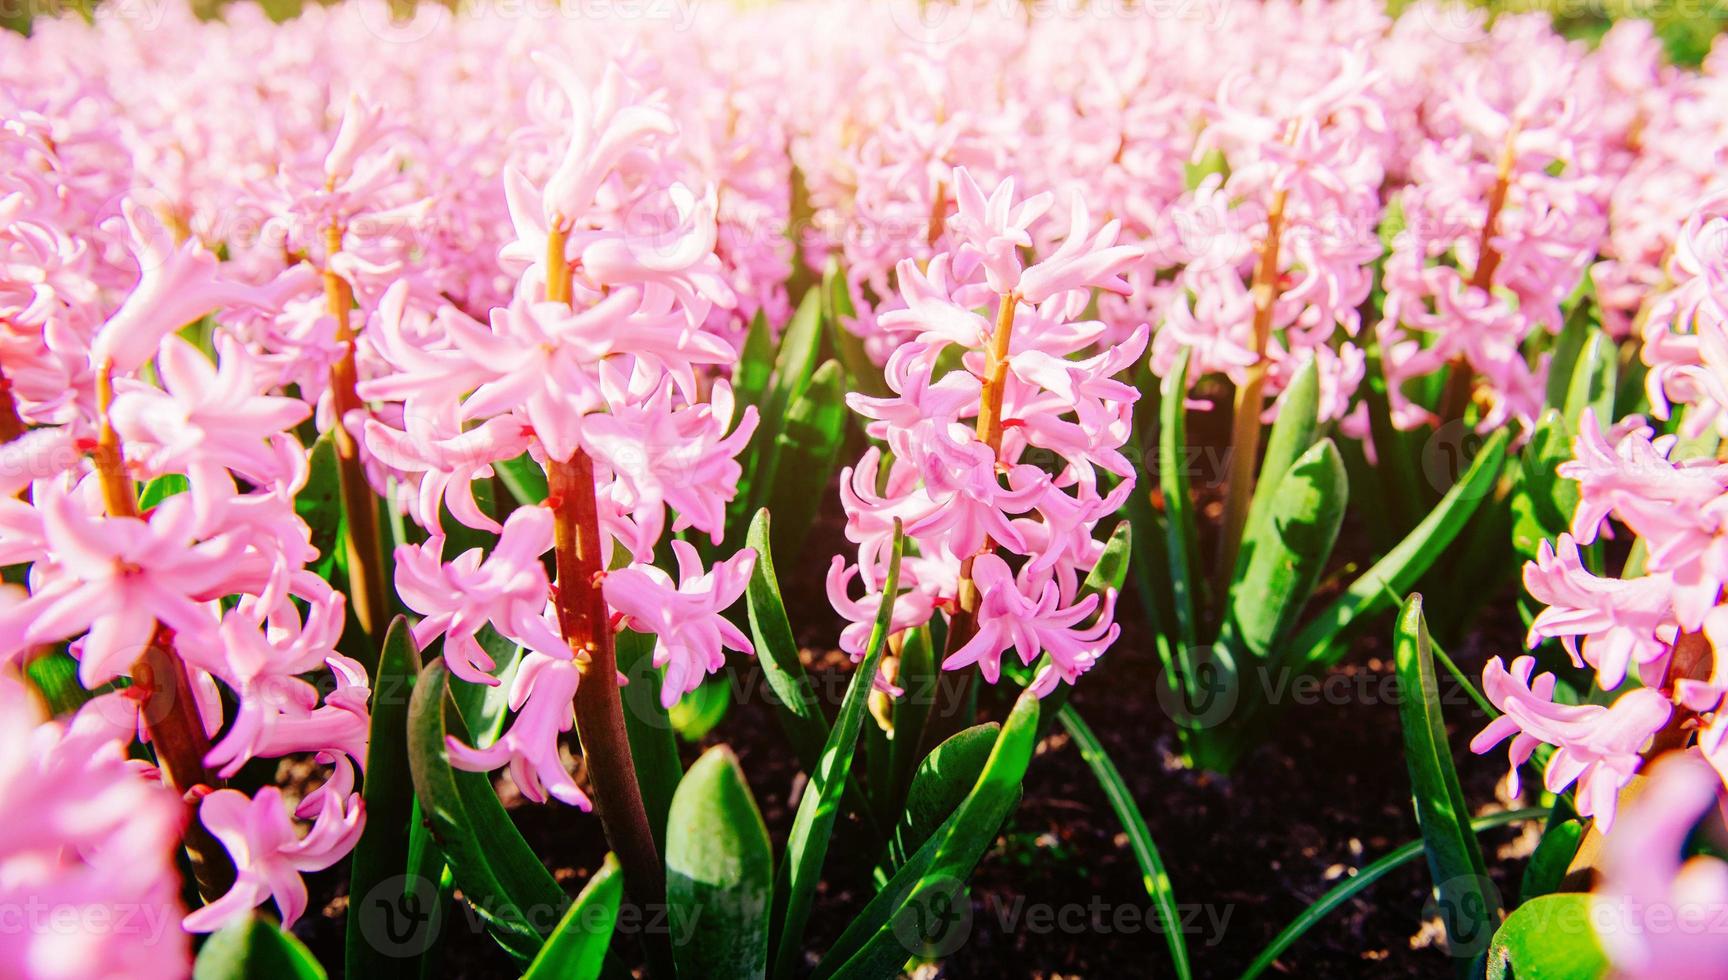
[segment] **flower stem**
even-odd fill
[[[172,631],[158,623],[150,645],[131,668],[132,683],[126,693],[136,701],[165,783],[194,805],[209,790],[222,784],[203,762],[210,751],[210,740],[199,716],[186,667],[175,652]],[[123,447],[111,423],[110,410],[113,398],[112,364],[101,365],[96,382],[99,419],[98,443],[93,456],[109,517],[140,517],[134,484],[125,469]],[[227,892],[234,880],[234,868],[225,850],[199,821],[190,819],[182,837],[199,892],[208,902]]]
[[[0,372],[0,444],[9,443],[26,433],[27,427],[18,410],[10,379]]]
[[[1235,565],[1253,492],[1261,435],[1261,414],[1272,319],[1278,294],[1278,266],[1287,195],[1282,189],[1273,196],[1267,220],[1267,234],[1259,245],[1259,255],[1249,291],[1254,304],[1253,326],[1256,361],[1247,367],[1247,378],[1237,390],[1234,402],[1224,511],[1215,576],[1215,596],[1224,597],[1234,576]]]
[[[350,581],[350,603],[356,620],[375,646],[380,637],[379,629],[388,612],[375,498],[366,479],[355,435],[347,429],[346,416],[364,406],[357,393],[357,371],[351,315],[353,296],[351,285],[327,264],[342,248],[342,229],[333,223],[327,231],[326,267],[323,272],[327,307],[336,324],[336,340],[343,345],[342,357],[330,368],[329,379],[335,420],[331,430],[338,461],[338,480],[346,520],[343,545],[347,556]]]
[[[664,906],[665,875],[642,798],[628,738],[619,690],[614,640],[600,583],[604,572],[593,463],[586,451],[577,448],[568,461],[547,460],[548,506],[554,514],[557,610],[562,634],[574,653],[582,678],[574,702],[577,732],[605,838],[619,860],[630,896],[647,911]],[[570,303],[571,270],[564,256],[565,233],[555,222],[548,240],[546,296],[548,301]],[[670,946],[665,935],[643,933],[652,975],[672,976]]]
[[[986,352],[986,365],[976,426],[976,437],[989,448],[993,458],[999,457],[1003,433],[1001,419],[1014,320],[1019,297],[1011,292],[1000,296],[995,325]],[[949,622],[944,653],[945,658],[960,649],[976,633],[976,613],[980,596],[972,574],[976,554],[963,558],[956,593],[956,605]],[[966,684],[952,688],[953,696],[947,704],[941,705],[926,727],[926,744],[936,744],[968,719],[954,717],[965,702]],[[995,543],[986,537],[979,554],[991,553]]]

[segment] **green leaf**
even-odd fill
[[[1253,980],[1273,965],[1277,959],[1310,929],[1333,911],[1351,900],[1376,882],[1424,853],[1423,842],[1418,840],[1404,844],[1347,877],[1306,908],[1264,948],[1242,975],[1240,980]],[[1479,834],[1486,830],[1519,821],[1545,818],[1550,811],[1546,808],[1537,807],[1496,813],[1472,820],[1470,826],[1473,833]]]
[[[366,823],[352,854],[345,945],[345,974],[356,978],[417,975],[416,956],[403,956],[399,950],[379,948],[375,924],[394,914],[404,894],[401,878],[410,872],[410,840],[415,798],[407,744],[409,699],[421,670],[420,657],[404,617],[397,616],[390,624],[384,638],[377,676],[373,684],[369,737],[363,789]]]
[[[768,957],[768,913],[773,885],[773,862],[767,830],[735,756],[726,746],[716,746],[703,754],[684,777],[671,805],[667,854],[669,923],[674,933],[674,955],[678,977],[725,979],[763,977]]]
[[[889,735],[889,786],[886,790],[885,813],[898,813],[905,801],[920,761],[918,756],[929,717],[933,709],[942,674],[928,624],[907,630],[902,637],[895,683],[904,693],[892,706],[892,731]]]
[[[705,681],[674,703],[668,712],[670,724],[679,737],[690,743],[700,743],[725,716],[731,704],[731,690],[729,681],[723,677]]]
[[[544,502],[549,491],[545,471],[527,452],[510,460],[494,463],[494,470],[501,482],[520,505],[538,505]]]
[[[1028,690],[1018,697],[979,779],[946,828],[925,845],[934,848],[927,864],[916,857],[898,872],[877,898],[886,898],[887,916],[874,900],[844,932],[818,967],[817,977],[834,976],[857,980],[894,976],[905,961],[950,937],[939,933],[954,922],[953,910],[966,901],[964,885],[1019,799],[1021,786],[1037,740],[1040,703]]]
[[[147,512],[170,496],[189,491],[189,480],[179,473],[168,473],[149,481],[139,494],[138,507],[141,512]]]
[[[1398,533],[1415,526],[1423,501],[1431,498],[1424,492],[1412,461],[1418,456],[1411,451],[1409,435],[1396,427],[1391,418],[1390,383],[1385,373],[1377,344],[1370,344],[1368,351],[1365,372],[1364,401],[1368,408],[1371,436],[1379,463],[1371,471],[1379,480],[1388,514],[1382,515]]]
[[[1174,973],[1181,980],[1188,980],[1192,974],[1182,919],[1165,866],[1139,807],[1117,768],[1089,727],[1071,706],[1063,706],[1059,715],[1061,723],[1075,743],[1083,759],[1093,771],[1126,835],[1141,870],[1143,883],[1157,911],[1170,953]]]
[[[1495,934],[1488,958],[1486,974],[1488,980],[1502,980],[1509,975],[1518,980],[1588,980],[1608,975],[1610,965],[1592,926],[1592,896],[1587,893],[1550,894],[1527,902],[1512,913]]]
[[[764,310],[759,310],[749,326],[732,375],[731,383],[739,406],[752,405],[759,406],[773,372],[775,346]]]
[[[1211,148],[1198,161],[1187,161],[1183,163],[1185,187],[1191,191],[1199,187],[1206,178],[1215,175],[1227,178],[1230,170],[1223,152],[1216,148]]]
[[[778,901],[774,918],[779,924],[774,969],[775,977],[789,977],[798,959],[808,916],[844,794],[871,691],[887,646],[906,539],[897,519],[894,539],[880,604],[863,660],[857,665],[819,761],[802,796],[789,835],[777,885]]]
[[[990,722],[965,729],[943,741],[918,766],[908,791],[905,807],[895,831],[893,844],[897,866],[919,849],[957,809],[971,791],[989,758],[1001,730],[1000,723]]]
[[[1238,575],[1228,598],[1228,612],[1219,639],[1234,651],[1243,651],[1255,658],[1267,658],[1296,623],[1333,551],[1348,499],[1348,483],[1342,460],[1331,438],[1310,446],[1278,479],[1275,494],[1259,524],[1252,523],[1242,548]],[[1239,664],[1246,658],[1232,657]]]
[[[447,675],[441,659],[427,663],[413,691],[409,709],[409,761],[420,807],[461,891],[487,929],[506,951],[525,965],[537,954],[545,936],[565,909],[567,897],[514,826],[485,774],[460,771],[449,765],[446,737],[466,742],[469,736],[448,695]]]
[[[874,397],[885,397],[891,393],[883,377],[883,373],[868,356],[862,339],[845,325],[845,321],[856,316],[846,279],[837,257],[831,257],[826,265],[821,286],[823,301],[823,317],[828,325],[831,342],[847,372],[850,389]]]
[[[1378,231],[1379,241],[1383,250],[1389,253],[1395,249],[1398,237],[1403,233],[1407,226],[1407,220],[1403,209],[1402,193],[1393,193],[1388,201]]]
[[[816,369],[820,352],[822,297],[818,291],[812,289],[805,294],[781,336],[779,348],[774,361],[774,374],[761,407],[764,425],[778,425],[795,398],[806,390]]]
[[[747,543],[758,555],[746,593],[747,609],[756,656],[773,695],[771,702],[804,772],[815,772],[829,729],[799,655],[780,593],[772,559],[770,513],[760,509],[749,527]]]
[[[1345,647],[1339,642],[1347,631],[1393,604],[1390,596],[1407,592],[1449,545],[1496,482],[1505,457],[1510,432],[1503,429],[1494,433],[1474,458],[1468,471],[1444,496],[1437,507],[1391,551],[1351,585],[1297,634],[1288,647],[1296,665],[1309,670],[1326,668],[1342,656]]]
[[[253,914],[224,928],[210,936],[198,953],[193,969],[193,980],[323,980],[327,974],[308,949],[297,939],[276,925]]]
[[[1535,558],[1542,542],[1552,540],[1569,528],[1578,499],[1578,484],[1557,474],[1559,465],[1571,459],[1571,431],[1560,411],[1550,408],[1540,419],[1530,440],[1520,453],[1517,486],[1510,502],[1513,516],[1512,540],[1515,548],[1526,558]]]
[[[1170,582],[1180,646],[1190,651],[1197,646],[1198,622],[1195,584],[1199,579],[1197,572],[1197,522],[1192,510],[1188,473],[1185,401],[1190,350],[1184,349],[1163,381],[1160,406],[1159,477],[1164,503]]]
[[[608,852],[601,867],[590,879],[523,975],[523,980],[596,980],[600,975],[616,924],[623,893],[623,877],[615,856]]]
[[[796,560],[826,495],[844,439],[849,412],[845,404],[845,379],[838,363],[830,360],[817,369],[805,390],[792,397],[770,464],[764,469],[766,507],[779,518],[773,526],[774,551],[788,562]]]
[[[774,364],[774,374],[759,406],[758,427],[752,437],[754,465],[748,468],[748,494],[735,497],[730,509],[745,513],[753,513],[768,503],[773,492],[783,449],[781,437],[788,427],[790,408],[810,385],[820,351],[821,297],[817,289],[807,291],[781,336],[780,345]]]
[[[321,556],[312,569],[321,577],[328,578],[341,550],[341,533],[343,524],[337,455],[332,435],[326,433],[313,444],[309,454],[307,483],[293,500],[296,513],[307,525],[311,533],[310,543]]]
[[[1487,876],[1485,861],[1468,825],[1469,811],[1456,772],[1447,737],[1420,594],[1412,594],[1404,603],[1395,630],[1395,656],[1405,757],[1412,784],[1415,808],[1450,949],[1463,973],[1469,973],[1470,962],[1485,951],[1499,917],[1498,891]]]
[[[1606,428],[1614,420],[1613,407],[1618,375],[1618,351],[1613,340],[1603,331],[1598,329],[1590,332],[1578,357],[1567,392],[1564,412],[1569,432],[1576,432],[1581,424],[1585,408],[1593,410],[1597,426]]]
[[[1252,538],[1276,499],[1279,480],[1316,441],[1318,429],[1319,378],[1316,360],[1312,356],[1300,367],[1283,395],[1283,401],[1270,431],[1257,482],[1245,523],[1245,538]],[[1245,548],[1238,556],[1235,579],[1240,581],[1247,562],[1247,553]]]
[[[1580,353],[1590,332],[1595,328],[1591,302],[1588,296],[1579,298],[1568,312],[1562,329],[1556,340],[1549,359],[1545,403],[1547,407],[1559,409],[1564,408]]]
[[[1569,819],[1552,823],[1543,834],[1523,873],[1520,890],[1520,899],[1526,902],[1558,891],[1581,844],[1586,826],[1580,819]]]
[[[31,659],[24,668],[26,676],[41,697],[51,717],[60,717],[74,712],[94,697],[94,693],[86,690],[78,679],[79,663],[64,651],[56,649]]]
[[[644,806],[658,849],[664,853],[666,825],[672,798],[683,775],[683,767],[670,714],[661,704],[662,673],[652,663],[656,637],[621,628],[615,635],[616,666],[629,682],[620,688],[628,741]]]

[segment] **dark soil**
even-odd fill
[[[1153,695],[1158,663],[1133,601],[1123,601],[1124,634],[1098,669],[1084,678],[1071,702],[1101,738],[1133,791],[1165,861],[1183,915],[1195,976],[1234,978],[1281,929],[1332,886],[1419,833],[1411,809],[1388,651],[1390,622],[1368,631],[1324,689],[1333,693],[1288,711],[1276,734],[1226,779],[1177,766],[1177,729]],[[1025,780],[1023,801],[973,879],[970,927],[955,935],[952,953],[917,974],[957,978],[1170,976],[1170,958],[1126,838],[1093,776],[1061,729],[1042,741]],[[1424,923],[1429,885],[1426,865],[1417,859],[1389,875],[1312,927],[1276,964],[1271,973],[1304,978],[1447,976],[1453,964]],[[747,657],[734,665],[734,706],[706,743],[729,743],[740,758],[779,851],[803,781]],[[499,786],[526,838],[573,894],[598,864],[605,850],[598,819],[566,807],[523,804],[505,779]],[[847,845],[855,828],[848,817],[839,827],[808,934],[811,950],[824,950],[872,893],[869,874],[875,855]],[[1472,757],[1464,745],[1484,720],[1455,686],[1444,683],[1446,710],[1466,796],[1476,814],[1506,808],[1495,798],[1505,756]],[[463,913],[452,909],[431,966],[432,977],[513,977],[512,963]],[[790,616],[809,649],[828,650],[839,628],[816,575],[784,577]],[[312,882],[314,905],[325,895],[324,915],[309,914],[297,930],[327,964],[340,964],[345,884],[335,869]],[[1523,632],[1507,596],[1453,653],[1469,674],[1478,675],[1485,657],[1517,653]],[[1484,852],[1501,893],[1514,896],[1529,842],[1525,826],[1484,834]],[[844,687],[840,657],[826,654],[811,665],[832,712]],[[845,546],[834,521],[813,533],[802,565],[809,568]],[[980,714],[998,719],[1006,715],[1006,692],[984,692]],[[633,943],[624,942],[626,960],[639,958]],[[685,745],[687,763],[702,747]]]

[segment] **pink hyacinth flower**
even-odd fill
[[[301,874],[325,869],[350,852],[364,824],[363,802],[352,794],[336,819],[319,819],[305,837],[299,836],[279,788],[266,786],[250,799],[237,790],[223,789],[210,794],[199,805],[199,819],[227,850],[238,871],[236,882],[225,895],[187,916],[184,927],[191,932],[212,932],[241,917],[268,898],[274,898],[284,926],[292,926],[306,909],[307,891]]]
[[[1489,662],[1484,672],[1483,693],[1504,714],[1490,722],[1470,743],[1471,750],[1481,755],[1510,736],[1511,792],[1518,793],[1517,768],[1528,761],[1538,744],[1545,743],[1558,747],[1545,772],[1544,786],[1556,794],[1577,781],[1577,810],[1581,815],[1594,817],[1601,830],[1608,831],[1613,825],[1620,790],[1628,783],[1640,764],[1640,752],[1670,717],[1673,705],[1660,692],[1646,688],[1629,691],[1609,706],[1555,704],[1552,699],[1557,677],[1547,673],[1530,683],[1536,660],[1524,655],[1515,660],[1509,672],[1498,658]]]
[[[661,692],[662,705],[670,707],[684,694],[697,688],[707,675],[724,667],[726,648],[753,655],[755,647],[722,613],[743,595],[756,559],[756,551],[746,548],[704,573],[694,547],[676,538],[670,543],[679,565],[679,580],[675,586],[669,574],[651,565],[635,565],[608,573],[602,585],[607,603],[624,617],[625,626],[657,636],[653,664],[666,669]]]

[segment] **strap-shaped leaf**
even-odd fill
[[[846,380],[838,362],[829,359],[817,369],[804,390],[793,396],[777,438],[778,446],[771,463],[763,469],[761,477],[767,481],[764,503],[779,518],[773,525],[774,551],[789,562],[797,558],[824,498],[836,465],[850,414],[844,402]]]
[[[1292,665],[1311,670],[1327,668],[1344,654],[1341,640],[1348,630],[1391,606],[1391,596],[1408,592],[1452,541],[1496,482],[1505,458],[1509,433],[1503,429],[1491,436],[1473,460],[1468,471],[1444,496],[1437,507],[1397,546],[1348,587],[1345,592],[1304,627],[1287,647]]]
[[[1613,408],[1618,381],[1618,349],[1613,340],[1601,329],[1590,331],[1580,352],[1569,383],[1564,406],[1564,412],[1569,431],[1577,432],[1585,409],[1593,410],[1598,426],[1607,426],[1614,418]]]
[[[656,637],[621,628],[615,636],[617,670],[628,680],[620,689],[627,735],[646,814],[658,849],[664,851],[666,826],[671,802],[683,774],[683,768],[671,717],[661,703],[662,674],[652,663]]]
[[[1139,808],[1119,771],[1097,738],[1072,706],[1064,706],[1059,713],[1060,722],[1074,741],[1083,759],[1093,771],[1126,835],[1142,872],[1143,883],[1157,911],[1170,953],[1174,973],[1181,980],[1187,980],[1193,975],[1180,913],[1164,863]]]
[[[342,549],[340,543],[343,523],[336,449],[331,434],[327,432],[313,444],[309,453],[307,483],[294,498],[295,511],[311,531],[310,543],[321,556],[310,568],[321,577],[330,578]]]
[[[1542,541],[1550,541],[1568,529],[1578,500],[1578,484],[1557,474],[1558,466],[1572,458],[1571,433],[1561,412],[1550,408],[1539,420],[1530,440],[1523,448],[1519,456],[1518,481],[1510,502],[1513,522],[1512,539],[1515,548],[1527,558],[1535,558]]]
[[[897,814],[901,811],[920,762],[918,755],[942,676],[930,628],[924,625],[906,631],[902,636],[895,684],[905,693],[892,706],[893,729],[889,741],[889,786],[880,791],[886,796],[883,813]]]
[[[966,728],[942,742],[919,764],[912,780],[892,844],[896,866],[918,850],[958,808],[975,785],[999,736],[1001,724],[991,722]]]
[[[831,257],[826,265],[821,286],[823,299],[823,317],[828,326],[831,342],[850,379],[849,389],[874,397],[884,397],[890,394],[881,370],[868,356],[862,339],[847,327],[845,321],[857,316],[845,276],[837,257]]]
[[[916,857],[895,875],[878,899],[888,896],[889,914],[881,918],[882,909],[873,901],[836,942],[817,969],[817,977],[835,976],[856,980],[879,980],[892,976],[918,947],[943,938],[931,932],[953,922],[950,912],[955,902],[965,902],[964,886],[1018,799],[1037,738],[1040,702],[1029,690],[1017,699],[979,779],[954,816],[925,847],[935,846],[927,865]]]
[[[1419,593],[1406,599],[1397,621],[1394,646],[1405,757],[1411,779],[1414,803],[1442,920],[1461,974],[1470,974],[1472,962],[1486,950],[1500,913],[1497,891],[1487,876],[1486,865],[1474,835],[1469,828],[1469,811],[1454,766],[1441,709],[1437,682]]]
[[[601,867],[590,879],[523,975],[523,980],[594,980],[600,975],[616,924],[623,893],[623,876],[615,856],[608,852]]]
[[[253,914],[214,933],[201,947],[193,968],[193,980],[325,980],[326,972],[309,950],[295,937],[285,932],[277,925]]]
[[[800,801],[788,839],[778,881],[775,921],[779,923],[773,974],[778,977],[789,976],[797,961],[805,928],[836,819],[840,810],[868,701],[887,643],[898,588],[905,538],[898,521],[880,603],[863,660],[857,666],[818,763]]]
[[[1190,350],[1184,349],[1162,383],[1160,410],[1159,481],[1164,503],[1171,596],[1175,613],[1175,625],[1182,651],[1191,651],[1197,646],[1198,624],[1198,598],[1195,590],[1199,579],[1197,561],[1197,525],[1190,498],[1185,409]]]
[[[1591,331],[1598,328],[1599,319],[1593,297],[1593,285],[1588,274],[1578,294],[1572,297],[1572,303],[1566,314],[1563,327],[1552,348],[1549,360],[1544,404],[1549,408],[1564,409],[1579,356]]]
[[[1314,443],[1317,437],[1320,386],[1316,359],[1310,357],[1299,369],[1282,396],[1282,402],[1270,431],[1257,482],[1245,523],[1244,537],[1248,540],[1261,533],[1258,529],[1278,496],[1277,487],[1282,477]],[[1239,552],[1233,582],[1240,582],[1249,556],[1246,547]]]
[[[1326,439],[1310,447],[1278,478],[1275,496],[1258,524],[1251,523],[1240,553],[1237,578],[1232,587],[1220,639],[1233,650],[1266,659],[1297,621],[1332,553],[1348,501],[1348,483],[1342,460],[1332,440]],[[1232,657],[1237,664],[1247,662],[1245,657]]]
[[[1520,900],[1524,902],[1559,891],[1584,838],[1585,824],[1581,819],[1551,820],[1527,865],[1521,880]]]
[[[702,755],[681,781],[671,807],[666,861],[669,924],[674,932],[674,956],[678,976],[732,980],[764,977],[768,954],[768,914],[773,886],[772,854],[765,825],[734,754],[726,746],[715,746]]]
[[[746,594],[748,615],[757,661],[773,694],[773,708],[805,772],[814,772],[828,734],[828,725],[801,661],[778,585],[770,544],[771,534],[769,510],[759,510],[751,524],[746,542],[758,553]]]
[[[1487,960],[1486,977],[1490,980],[1503,980],[1508,976],[1523,980],[1591,980],[1608,975],[1610,965],[1592,926],[1592,896],[1587,893],[1564,893],[1544,896],[1525,903],[1512,913],[1495,934]]]
[[[425,816],[459,888],[484,925],[505,950],[524,964],[537,954],[544,938],[541,930],[550,928],[569,900],[511,822],[486,775],[456,770],[449,764],[446,737],[467,741],[468,734],[448,696],[447,673],[440,659],[426,665],[414,690],[409,709],[409,759],[416,793]]]
[[[738,406],[754,405],[759,407],[773,373],[775,345],[764,311],[759,309],[749,325],[730,380]]]
[[[373,685],[368,750],[363,789],[366,823],[352,854],[345,948],[345,974],[350,977],[405,977],[417,974],[416,957],[401,955],[401,951],[380,949],[365,922],[392,916],[405,891],[386,884],[410,872],[410,840],[415,798],[407,745],[410,696],[421,670],[420,657],[404,617],[394,618],[384,637],[378,672]]]

